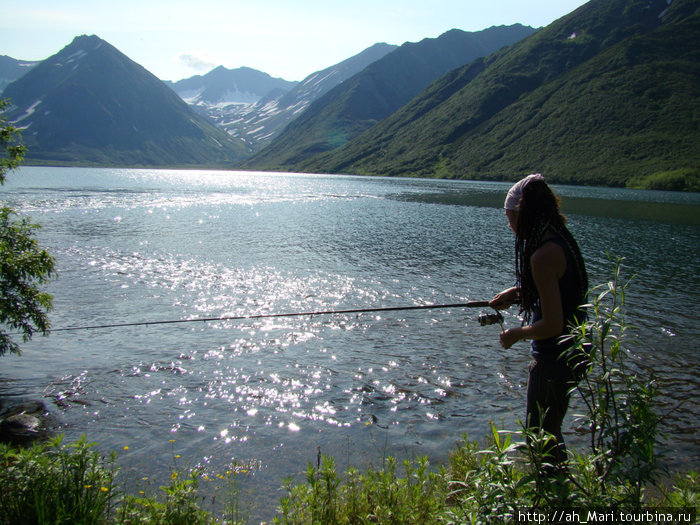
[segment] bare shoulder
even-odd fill
[[[554,242],[546,242],[534,252],[531,258],[531,265],[533,273],[543,272],[550,273],[554,272],[559,278],[563,275],[566,269],[566,260],[563,248],[558,244]]]

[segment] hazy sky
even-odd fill
[[[437,36],[453,28],[474,32],[491,26],[518,23],[535,27],[544,26],[584,4],[585,0],[210,0],[0,0],[0,54],[23,60],[42,60],[56,53],[81,34],[97,35],[163,80],[177,80],[204,73],[219,65],[229,68],[248,66],[287,80],[301,80],[309,74],[330,66],[354,55],[377,42],[400,44]]]

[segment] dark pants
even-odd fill
[[[529,366],[529,375],[527,387],[527,426],[537,430],[541,428],[555,437],[557,443],[547,444],[549,451],[544,460],[555,465],[565,460],[566,456],[566,450],[561,428],[569,404],[570,392],[577,382],[571,369],[567,364],[565,359],[552,359],[550,360],[533,360]]]

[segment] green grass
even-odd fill
[[[285,492],[273,522],[281,524],[358,524],[507,523],[519,509],[552,509],[561,507],[598,508],[604,505],[634,508],[629,482],[610,484],[605,493],[601,492],[593,454],[572,454],[567,474],[554,477],[539,476],[533,466],[532,457],[544,441],[536,439],[528,445],[524,432],[503,432],[494,426],[486,445],[465,438],[451,453],[448,466],[431,467],[425,458],[400,463],[388,456],[382,466],[361,471],[353,467],[338,472],[333,458],[324,456],[318,466],[308,465],[305,480],[295,483],[290,480],[282,481]],[[175,468],[155,495],[144,490],[128,491],[124,487],[133,487],[143,480],[122,479],[113,456],[106,462],[84,438],[66,446],[60,437],[24,450],[0,444],[0,490],[0,524],[72,524],[177,525],[244,524],[251,509],[243,507],[236,479],[246,471],[231,471],[215,476],[217,480],[228,480],[228,498],[218,513],[211,510],[213,498],[207,495],[209,478],[200,471]],[[700,506],[700,477],[696,471],[676,475],[673,481],[645,493],[637,506],[686,508]]]
[[[27,523],[62,523],[100,524],[110,512],[116,496],[116,488],[114,484],[114,468],[105,466],[97,454],[84,439],[65,446],[60,435],[45,444],[38,444],[28,449],[18,449],[4,445],[0,446],[0,461],[2,465],[0,472],[0,486],[2,493],[0,500],[0,523],[6,524]]]
[[[113,524],[128,525],[205,525],[219,523],[233,525],[245,523],[246,514],[240,504],[237,477],[247,474],[248,470],[239,466],[233,466],[221,474],[211,475],[199,469],[186,469],[178,465],[179,455],[173,452],[173,466],[165,484],[156,483],[156,490],[151,485],[154,480],[126,478],[117,465],[117,456],[114,451],[107,460],[99,454],[94,443],[88,443],[84,437],[72,444],[64,444],[64,437],[60,435],[44,443],[36,443],[28,448],[18,448],[0,443],[0,525],[32,524],[99,525]],[[217,509],[215,495],[207,497],[211,481],[225,484],[229,497]]]

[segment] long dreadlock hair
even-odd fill
[[[577,276],[582,302],[588,290],[588,279],[580,249],[572,235],[566,227],[566,217],[560,213],[561,200],[551,189],[544,180],[532,180],[523,187],[522,194],[519,204],[515,241],[515,269],[517,286],[520,286],[521,308],[526,323],[530,321],[534,306],[538,298],[538,294],[531,271],[531,257],[540,245],[548,230],[554,231],[564,239],[574,260],[575,266],[575,275]]]

